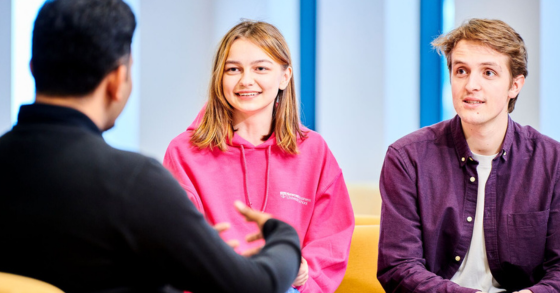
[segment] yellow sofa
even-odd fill
[[[380,225],[380,216],[378,215],[355,215],[355,226],[372,225]]]
[[[379,216],[361,216],[357,215],[355,229],[353,234],[347,270],[341,284],[336,292],[339,293],[385,292],[376,278],[377,270],[378,242],[379,240]]]
[[[381,209],[381,199],[379,187],[377,184],[371,183],[347,183],[347,186],[354,213],[358,215],[380,215]]]
[[[0,272],[0,293],[63,293],[63,291],[54,286],[39,280],[31,278],[13,274]]]

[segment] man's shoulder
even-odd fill
[[[60,142],[66,151],[57,155],[59,161],[73,160],[82,174],[87,174],[90,176],[96,176],[93,174],[102,174],[100,179],[106,181],[112,181],[118,178],[124,185],[126,180],[130,180],[145,173],[151,169],[161,172],[165,170],[158,161],[154,159],[136,152],[115,148],[107,143],[99,136],[91,134],[87,132],[78,132],[73,135],[71,139]],[[66,167],[66,164],[61,165]]]
[[[155,159],[135,152],[117,149],[110,146],[105,151],[107,159],[103,160],[106,165],[102,167],[115,172],[129,173],[135,173],[139,175],[156,171],[157,173],[161,172],[165,172],[165,168]]]
[[[393,143],[389,147],[399,150],[407,147],[413,145],[429,143],[435,143],[444,137],[451,135],[451,130],[450,125],[452,120],[447,120],[428,126],[424,127],[404,136]]]
[[[519,144],[528,144],[529,147],[533,148],[537,147],[542,148],[560,153],[560,142],[540,132],[534,128],[528,125],[521,125],[515,121],[513,122],[515,135],[514,139],[514,143]]]
[[[142,154],[131,151],[117,149],[110,146],[106,151],[107,154],[112,160],[108,160],[111,164],[113,160],[123,163],[127,165],[134,166],[146,164],[149,160],[153,160],[153,159]]]

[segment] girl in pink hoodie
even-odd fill
[[[291,224],[298,231],[302,248],[302,264],[292,290],[296,292],[334,292],[343,278],[347,264],[351,238],[354,227],[354,216],[341,170],[325,142],[319,134],[303,127],[299,119],[289,49],[281,33],[272,25],[262,22],[244,21],[233,28],[224,36],[215,57],[208,102],[188,129],[173,140],[168,147],[163,164],[171,171],[181,184],[194,204],[211,224],[230,222],[231,228],[221,234],[225,240],[241,240],[237,252],[250,251],[262,245],[262,241],[246,242],[244,236],[256,230],[252,223],[248,223],[231,208],[235,200],[246,202],[248,206],[271,214],[277,218]]]

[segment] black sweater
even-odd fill
[[[0,138],[0,271],[24,275],[46,281],[68,292],[158,292],[169,285],[179,289],[200,292],[286,292],[297,273],[301,255],[297,233],[292,227],[278,220],[268,220],[262,229],[267,243],[261,253],[250,258],[241,257],[225,244],[188,199],[183,190],[167,171],[156,161],[135,153],[118,150],[106,144],[94,123],[81,112],[68,108],[36,104],[21,107],[16,126]]]

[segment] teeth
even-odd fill
[[[258,94],[256,93],[238,93],[238,95],[243,96],[255,96]]]
[[[476,101],[467,101],[467,103],[472,104],[481,104],[484,102]]]

